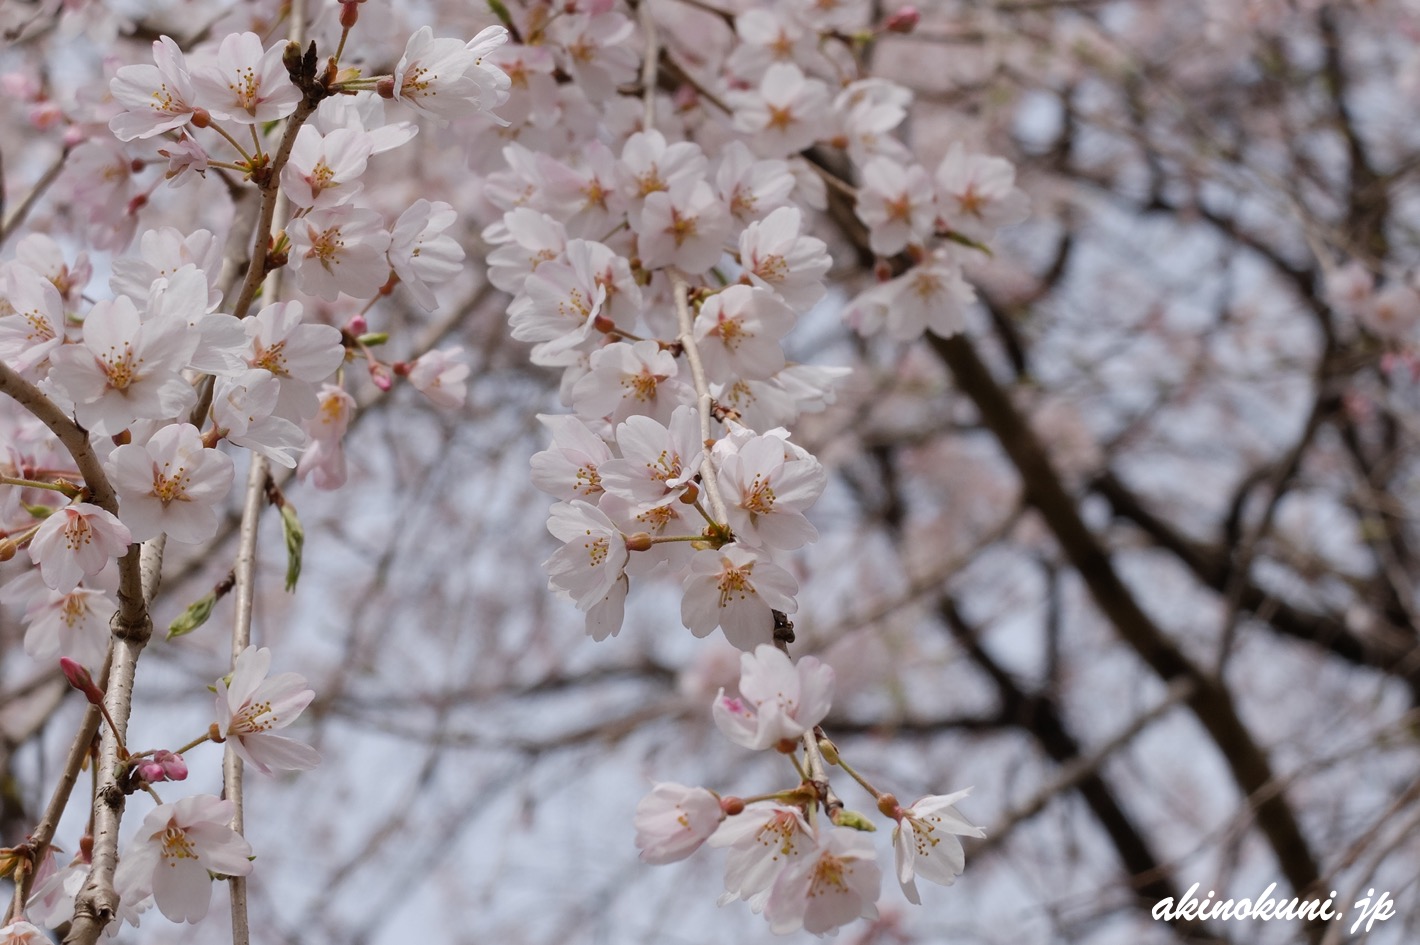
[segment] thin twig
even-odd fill
[[[41,176],[22,201],[0,226],[0,245],[2,245],[23,222],[39,199],[53,183],[62,171],[71,152],[67,146]]]
[[[701,437],[705,450],[701,466],[702,484],[707,494],[718,525],[728,527],[727,509],[719,489],[715,466],[711,453],[711,436],[712,402],[708,383],[694,334],[693,320],[690,312],[688,298],[688,285],[683,276],[673,271],[671,275],[680,334],[677,340],[681,345],[691,369],[692,378],[697,395]]]

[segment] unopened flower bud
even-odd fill
[[[831,819],[834,824],[841,827],[846,827],[864,832],[875,832],[877,828],[873,822],[861,813],[846,809],[839,809],[833,813]]]
[[[188,769],[181,755],[165,750],[157,750],[151,759],[139,766],[145,780],[151,783],[159,781],[178,781],[185,780],[188,775]]]
[[[653,544],[651,536],[647,533],[643,532],[639,532],[625,537],[627,551],[649,551]]]
[[[388,370],[384,365],[377,363],[373,363],[369,365],[369,374],[376,387],[382,391],[387,392],[392,388],[393,382],[392,377]]]
[[[104,695],[103,691],[98,688],[87,669],[77,662],[67,657],[61,657],[59,662],[62,671],[71,686],[84,694],[86,698],[91,704],[98,705],[102,704]]]
[[[825,760],[830,764],[836,765],[840,764],[838,751],[835,744],[829,739],[822,736],[818,738],[817,745]]]
[[[16,542],[7,537],[5,538],[0,538],[0,562],[4,562],[13,558],[18,548]]]
[[[169,640],[188,634],[200,627],[209,619],[216,602],[216,593],[209,593],[192,604],[169,625],[167,636]]]
[[[369,331],[367,318],[358,314],[350,318],[345,329],[350,335],[358,337]]]
[[[886,31],[905,34],[912,32],[920,22],[920,14],[915,6],[905,6],[892,13],[883,24]]]

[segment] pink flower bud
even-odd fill
[[[359,336],[369,332],[368,320],[362,315],[357,314],[350,318],[345,328],[346,332],[353,336]]]
[[[104,695],[94,682],[88,670],[82,665],[67,657],[61,657],[59,662],[61,669],[71,686],[84,694],[86,698],[91,704],[98,705],[102,704]]]
[[[369,367],[369,372],[372,380],[381,391],[388,392],[392,387],[392,378],[388,370],[383,364],[373,363]]]
[[[888,17],[884,24],[885,31],[907,34],[912,32],[920,21],[920,14],[915,6],[906,6],[899,9]]]

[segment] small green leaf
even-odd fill
[[[217,600],[216,593],[209,593],[192,604],[176,619],[170,624],[167,635],[168,641],[189,634],[205,623],[209,618]]]
[[[301,572],[304,532],[293,505],[287,501],[280,509],[288,557],[288,565],[286,575],[286,591],[294,591]]]

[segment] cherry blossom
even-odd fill
[[[50,380],[73,401],[78,422],[100,435],[115,435],[139,419],[168,419],[180,415],[195,403],[195,395],[181,374],[196,349],[198,338],[177,318],[157,318],[144,322],[132,302],[122,295],[114,300],[100,300],[86,317],[83,343],[63,346],[51,352]]]
[[[323,209],[347,202],[360,192],[362,186],[358,179],[365,171],[367,161],[373,150],[373,139],[365,132],[348,128],[336,128],[324,136],[312,125],[306,124],[298,132],[287,163],[281,172],[281,189],[296,207]]]
[[[714,833],[725,817],[719,798],[705,788],[693,788],[674,783],[659,783],[638,804],[635,817],[636,845],[641,851],[641,859],[646,863],[661,864],[679,861],[691,855]]]
[[[226,497],[235,475],[232,460],[216,450],[203,447],[200,433],[189,423],[160,427],[144,445],[130,443],[116,447],[104,467],[120,497],[120,514],[135,541],[143,541],[165,532],[174,541],[194,543],[205,541],[216,532],[218,521],[216,505]]]
[[[652,339],[633,343],[613,343],[592,353],[589,360],[590,370],[572,386],[572,404],[577,413],[589,417],[608,417],[614,422],[640,415],[663,421],[681,404],[694,400],[694,391],[676,378],[679,371],[676,359]]]
[[[305,419],[315,412],[314,385],[327,379],[343,361],[345,354],[340,331],[332,326],[306,322],[303,304],[293,301],[272,303],[243,322],[247,343],[244,359],[249,367],[267,371],[280,381],[281,403],[275,413],[294,419]]]
[[[14,921],[0,929],[0,945],[50,945],[51,940],[41,929],[27,921],[22,919]]]
[[[705,637],[719,626],[728,641],[746,652],[770,640],[774,625],[773,610],[792,614],[797,608],[798,584],[790,574],[761,554],[738,544],[729,544],[717,550],[699,550],[691,560],[681,607],[682,621],[696,636]]]
[[[817,499],[825,487],[827,478],[822,466],[816,460],[791,458],[787,453],[786,440],[773,434],[753,438],[733,449],[728,441],[722,441],[718,475],[722,491],[726,494],[729,522],[741,542],[781,550],[793,550],[816,538],[817,532],[802,512]]]
[[[0,359],[22,374],[34,376],[47,361],[50,355],[64,340],[64,310],[62,297],[52,282],[28,266],[17,262],[7,267],[0,285]]]
[[[253,32],[226,35],[219,46],[214,60],[193,72],[193,84],[212,116],[247,125],[274,121],[293,112],[301,100],[301,92],[292,82],[283,63],[284,43],[278,42],[263,51],[260,37]]]
[[[318,396],[318,407],[314,416],[302,426],[309,437],[308,445],[297,465],[298,478],[308,478],[317,489],[336,489],[343,485],[348,476],[343,441],[355,404],[354,398],[340,386],[324,384]]]
[[[23,609],[21,623],[27,627],[23,643],[26,654],[37,661],[47,664],[60,656],[66,656],[91,669],[97,669],[103,661],[109,638],[109,622],[118,606],[105,588],[80,586],[68,592],[59,592],[45,586],[38,571],[30,571],[10,579],[0,591],[0,601]]]
[[[233,377],[215,379],[211,415],[218,432],[231,443],[260,453],[278,464],[291,468],[296,466],[295,453],[305,445],[307,435],[293,422],[276,414],[281,386],[280,381],[267,370],[253,369]]]
[[[938,252],[897,278],[869,289],[852,302],[844,311],[844,319],[856,330],[865,335],[885,329],[890,337],[901,340],[912,340],[928,330],[944,338],[962,331],[965,326],[965,308],[976,299],[975,291],[962,275],[960,268],[945,252]]]
[[[122,141],[151,137],[184,125],[190,121],[196,107],[194,81],[181,50],[171,38],[163,36],[152,43],[155,65],[140,64],[121,67],[110,84],[110,90],[115,100],[127,109],[111,119],[110,126],[115,136]]]
[[[604,461],[600,467],[602,485],[606,490],[627,500],[638,513],[674,502],[698,473],[704,449],[700,440],[696,408],[688,405],[676,408],[668,427],[650,417],[634,414],[616,428],[616,440],[623,458]]]
[[[467,43],[454,39],[435,39],[431,27],[425,26],[413,33],[394,71],[391,97],[444,120],[457,118],[494,108],[506,101],[510,86],[509,78],[485,57],[508,40],[507,30],[500,26],[489,26]]]
[[[431,286],[447,281],[460,271],[465,254],[455,237],[447,232],[456,221],[456,214],[451,205],[441,201],[430,201],[420,198],[400,215],[392,232],[388,255],[391,267],[418,304],[427,311],[433,311],[438,303]]]
[[[216,684],[216,703],[217,725],[226,741],[244,761],[266,774],[272,774],[272,769],[298,771],[311,769],[319,763],[319,754],[309,746],[286,737],[270,734],[290,725],[314,698],[314,691],[308,688],[305,678],[295,673],[284,673],[268,678],[272,657],[270,649],[249,646],[236,658],[229,682],[219,679]]]
[[[64,594],[73,591],[83,579],[98,574],[114,558],[125,553],[131,541],[130,531],[117,517],[99,507],[83,501],[55,511],[42,522],[30,544],[30,557],[40,568],[41,576],[50,588]]]
[[[834,826],[819,835],[816,849],[807,850],[786,865],[774,884],[764,906],[765,916],[774,932],[784,934],[800,929],[817,934],[829,932],[858,918],[877,918],[876,901],[880,892],[881,876],[871,835],[855,829]]]
[[[725,892],[720,898],[720,905],[739,899],[748,900],[755,912],[761,911],[776,881],[785,869],[812,851],[817,846],[811,829],[801,809],[774,804],[749,806],[739,815],[727,819],[707,841],[711,847],[730,847],[726,863]]]
[[[905,166],[888,157],[875,157],[864,166],[857,201],[857,215],[869,228],[869,241],[873,252],[885,256],[896,254],[910,244],[919,244],[934,231],[936,209],[931,182],[925,169],[914,163]]]
[[[726,696],[721,689],[712,706],[712,713],[717,726],[726,737],[745,748],[763,750],[797,738],[820,724],[829,711],[833,692],[834,674],[833,669],[811,656],[802,657],[796,664],[784,653],[772,645],[763,644],[741,655],[741,674],[738,698]]]
[[[408,375],[411,384],[438,406],[452,409],[463,405],[467,391],[466,381],[472,369],[465,361],[462,346],[446,349],[433,349],[420,356],[409,368]]]
[[[553,433],[553,443],[550,448],[533,455],[531,459],[531,480],[537,488],[560,500],[569,502],[578,499],[594,500],[604,492],[599,468],[614,455],[607,443],[576,417],[564,415],[539,415],[538,419]]]
[[[666,190],[653,192],[645,198],[643,210],[636,228],[638,233],[638,249],[644,267],[649,269],[672,265],[688,273],[702,273],[719,261],[730,230],[728,211],[707,182],[699,180],[691,184],[676,185]]]
[[[136,836],[121,857],[119,872],[144,887],[150,887],[158,908],[170,921],[196,923],[206,917],[211,897],[211,873],[228,876],[247,876],[252,869],[250,844],[229,826],[236,809],[233,802],[210,795],[197,795],[159,806],[146,816]]]
[[[365,299],[373,297],[388,279],[390,270],[385,254],[390,245],[391,238],[379,214],[372,210],[341,205],[311,212],[288,226],[287,232],[290,242],[289,264],[304,291],[328,301],[335,301],[342,292],[354,298]]]
[[[730,95],[730,103],[735,107],[734,122],[736,128],[751,135],[751,143],[757,152],[767,157],[782,157],[805,149],[820,137],[830,106],[829,88],[818,80],[805,77],[797,65],[785,62],[772,64],[765,72],[757,90]]]
[[[831,264],[824,242],[814,237],[800,236],[802,214],[797,208],[783,207],[774,211],[763,220],[750,224],[741,235],[739,242],[740,257],[745,274],[753,284],[772,290],[795,310],[804,311],[811,307],[823,297],[826,291],[822,281]]]
[[[745,285],[733,285],[705,300],[694,322],[695,334],[707,373],[717,377],[735,376],[750,378],[768,378],[784,366],[784,358],[779,342],[794,325],[794,312],[769,290]]]
[[[898,822],[893,834],[897,876],[907,899],[914,904],[920,904],[920,897],[914,881],[916,876],[941,885],[951,885],[964,869],[965,860],[962,846],[957,836],[984,838],[986,834],[959,814],[954,805],[969,796],[971,788],[948,795],[932,795],[921,798],[908,808],[898,810]]]
[[[1014,186],[1015,170],[1011,163],[1001,158],[979,154],[968,154],[959,141],[953,144],[935,172],[936,189],[941,213],[948,228],[971,239],[982,241],[989,240],[1000,227],[1019,223],[1027,218],[1029,211],[1028,199],[1024,193]]]
[[[554,505],[549,517],[548,531],[565,544],[545,562],[550,588],[572,599],[582,611],[588,614],[587,632],[597,641],[616,633],[620,626],[627,585],[624,573],[628,552],[624,536],[606,514],[582,500]]]

